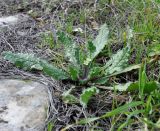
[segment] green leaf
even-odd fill
[[[91,97],[96,94],[100,92],[99,91],[96,87],[93,86],[89,88],[83,90],[83,92],[80,97],[80,102],[84,108],[88,106],[87,105]]]
[[[89,63],[93,60],[90,58],[86,58],[85,62],[84,60],[84,65],[89,65]]]
[[[99,88],[111,90],[126,91],[132,92],[140,90],[139,89],[139,82],[128,82],[124,84],[118,84],[113,87],[111,85],[110,87],[106,86],[98,86]],[[149,93],[155,90],[159,87],[159,83],[155,81],[149,81],[151,82],[147,82],[144,88],[144,93]]]
[[[10,52],[3,52],[2,54],[4,57],[4,59],[8,60],[12,63],[16,65],[16,66],[24,69],[25,70],[32,70],[30,69],[42,70],[43,68],[40,64],[40,59],[35,58],[33,54],[25,54],[19,53],[15,54],[9,51]]]
[[[158,42],[156,42],[156,43],[148,47],[148,51],[147,52],[148,56],[152,56],[151,57],[156,55],[160,55],[160,43]]]
[[[130,92],[138,91],[139,89],[139,82],[137,81],[135,82],[129,82],[130,84],[126,90]]]
[[[83,49],[77,47],[75,50],[75,57],[77,64],[77,68],[78,66],[78,65],[82,65],[83,64],[85,59],[86,59],[86,55],[83,50]]]
[[[100,53],[107,43],[109,32],[109,30],[106,24],[105,24],[100,27],[100,31],[98,35],[94,41],[93,42],[94,46],[96,47],[96,51],[93,53],[91,58],[93,59]]]
[[[102,77],[98,79],[93,81],[93,83],[100,85],[102,85],[106,84],[109,80],[109,78],[107,77]]]
[[[35,64],[31,66],[31,69],[42,70],[43,70],[43,67],[39,64]]]
[[[69,68],[69,72],[72,79],[73,80],[77,80],[78,78],[79,71],[78,70],[76,67],[70,66]]]
[[[91,48],[90,46],[88,53],[89,52],[85,62],[86,66],[87,65],[102,51],[107,43],[109,31],[107,25],[105,24],[101,26],[99,33],[95,40],[93,42],[93,46],[91,42],[90,44]]]
[[[4,59],[8,60],[12,63],[16,65],[16,66],[24,69],[25,70],[31,70],[35,69],[37,70],[41,70],[48,75],[54,78],[55,79],[59,80],[68,79],[68,76],[63,70],[56,67],[48,63],[47,61],[37,58],[32,54],[15,53],[9,52],[3,52],[2,54],[4,57]]]
[[[90,53],[91,54],[95,52],[96,51],[96,47],[94,45],[90,40],[87,45],[87,48]]]
[[[74,87],[72,87],[72,88],[62,94],[62,99],[64,103],[68,103],[71,104],[75,103],[79,103],[79,101],[76,97],[71,94],[71,92]]]
[[[153,109],[152,102],[152,95],[149,95],[146,102],[145,111],[147,114],[151,115],[153,110],[152,107]]]
[[[48,75],[52,77],[57,80],[62,80],[70,78],[69,77],[67,73],[66,75],[66,71],[65,73],[62,69],[60,69],[57,67],[53,66],[53,65],[48,63],[47,61],[41,60],[40,63],[43,68],[43,72]]]
[[[144,93],[150,93],[155,90],[159,88],[159,83],[155,81],[149,81],[151,82],[147,82],[144,88]],[[132,91],[130,92],[134,91],[138,91],[139,89],[139,82],[133,82],[135,83],[131,83],[127,90],[128,91]]]
[[[67,46],[74,44],[73,43],[72,39],[67,35],[65,34],[67,33],[61,32],[57,32],[57,36],[59,41],[63,44]]]
[[[127,28],[127,38],[129,41],[132,37],[133,38],[134,33],[133,35],[133,29],[131,29],[128,25]]]
[[[118,75],[124,73],[126,73],[133,70],[139,69],[141,66],[140,64],[135,64],[137,65],[131,65],[127,67],[122,70],[121,70],[118,72],[116,72],[108,76],[109,77]]]
[[[132,82],[127,82],[129,83],[115,85],[115,87],[114,88],[119,91],[126,91],[132,84]]]
[[[108,61],[104,67],[105,71],[105,75],[108,76],[118,72],[123,72],[123,71],[128,65],[128,60],[130,53],[130,46],[129,48],[128,46],[124,48],[116,53],[117,54],[112,55],[111,59]]]
[[[129,83],[122,84],[118,84],[113,87],[114,86],[98,86],[98,88],[110,90],[114,90],[123,91],[127,91],[129,87],[134,83],[131,82],[127,82]]]
[[[76,66],[78,66],[78,61],[80,60],[77,60],[77,49],[78,47],[77,46],[67,34],[63,32],[59,32],[57,33],[58,39],[64,46],[65,53],[65,57],[67,57],[71,63],[75,65]]]
[[[75,57],[77,61],[77,64],[80,64],[81,62],[81,50],[78,48],[76,48],[75,51]]]
[[[97,77],[101,74],[101,69],[102,71],[101,67],[92,67],[90,70],[89,75],[89,79],[91,79]]]
[[[146,62],[144,65],[143,63],[139,71],[139,94],[141,98],[142,98],[146,84],[147,80],[146,71],[145,73],[146,69]]]

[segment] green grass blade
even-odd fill
[[[123,128],[128,125],[129,121],[131,118],[131,117],[145,112],[145,110],[136,110],[132,112],[131,112],[128,116],[125,122],[122,124],[121,125],[118,129],[117,131],[122,131]]]
[[[104,115],[99,118],[102,118],[111,117],[112,116],[126,112],[129,108],[132,108],[140,105],[144,103],[141,101],[134,101],[136,102],[132,102],[128,104],[126,104],[122,106],[117,108],[110,112],[108,112]]]
[[[146,85],[147,80],[146,71],[145,73],[146,69],[146,62],[145,64],[143,63],[139,71],[139,97],[142,98],[143,97],[144,89]]]
[[[132,102],[128,104],[126,104],[113,110],[114,111],[107,112],[106,114],[99,117],[87,118],[79,120],[81,121],[76,122],[77,125],[85,124],[93,122],[97,120],[102,119],[113,116],[119,114],[126,112],[129,108],[132,108],[143,104],[143,102],[141,101],[134,101],[136,102]]]
[[[88,118],[82,119],[75,124],[82,125],[93,122],[101,118],[99,117],[95,117],[91,118]]]

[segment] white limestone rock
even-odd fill
[[[0,131],[43,131],[44,129],[45,122],[48,104],[48,97],[47,88],[43,85],[39,83],[30,81],[27,82],[19,80],[0,80]]]

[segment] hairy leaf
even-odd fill
[[[18,67],[22,68],[26,70],[31,70],[35,69],[37,70],[41,70],[48,75],[58,80],[68,79],[68,75],[62,70],[48,63],[47,61],[39,59],[40,58],[37,58],[32,54],[15,53],[9,52],[5,52],[3,53],[2,54],[6,60],[8,60],[12,63],[16,65]]]
[[[108,76],[114,74],[112,73],[121,72],[128,66],[128,60],[130,53],[130,47],[126,46],[128,47],[126,47],[119,51],[111,57],[112,58],[108,61],[104,67],[105,69],[105,75]]]
[[[90,44],[88,45],[92,47],[88,48],[89,49],[87,58],[86,59],[85,64],[87,65],[101,52],[107,43],[109,31],[106,24],[105,24],[101,26],[100,31],[98,35],[94,41],[93,40],[93,45],[92,43],[88,43]]]
[[[78,76],[79,72],[77,68],[73,66],[70,66],[69,68],[69,72],[72,79],[73,80],[77,80],[78,78]]]
[[[84,108],[87,106],[88,102],[92,96],[100,92],[99,91],[97,88],[93,86],[93,87],[88,88],[84,90],[83,91],[83,92],[80,97],[80,102]]]
[[[40,59],[35,58],[33,54],[25,54],[19,53],[15,54],[11,52],[3,52],[2,54],[7,61],[8,59],[11,63],[16,64],[16,66],[24,69],[25,70],[32,70],[30,69],[42,70],[43,68],[40,64]]]
[[[87,47],[87,48],[90,53],[91,54],[95,52],[96,51],[96,47],[94,45],[91,41],[89,41]]]
[[[78,47],[77,46],[68,35],[63,32],[59,32],[57,33],[58,37],[58,40],[64,45],[65,53],[65,57],[67,57],[72,64],[77,65],[78,61],[76,55],[77,57],[77,49]]]
[[[125,73],[133,70],[139,69],[141,66],[142,65],[139,64],[135,65],[131,65],[118,72],[116,72],[110,75],[109,78],[111,76],[115,76],[119,74]]]
[[[64,70],[60,69],[57,67],[53,66],[53,65],[48,63],[47,61],[42,60],[41,59],[40,64],[43,68],[43,72],[52,77],[55,79],[60,80],[68,79],[69,77],[67,73],[66,75],[66,72]]]
[[[101,73],[101,68],[99,67],[95,67],[97,66],[93,67],[90,69],[89,75],[89,79],[95,78],[99,76]]]
[[[75,103],[79,103],[79,101],[76,97],[71,94],[71,92],[73,88],[72,86],[72,88],[62,94],[62,98],[63,102],[72,104]]]
[[[103,85],[107,83],[108,81],[109,83],[109,78],[107,77],[102,77],[98,79],[93,81],[93,83],[100,85]]]

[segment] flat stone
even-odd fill
[[[46,110],[48,106],[48,96],[47,89],[44,85],[37,82],[29,81],[13,80],[9,80],[3,79],[5,80],[0,80],[0,131],[43,131],[44,129],[47,110]]]

